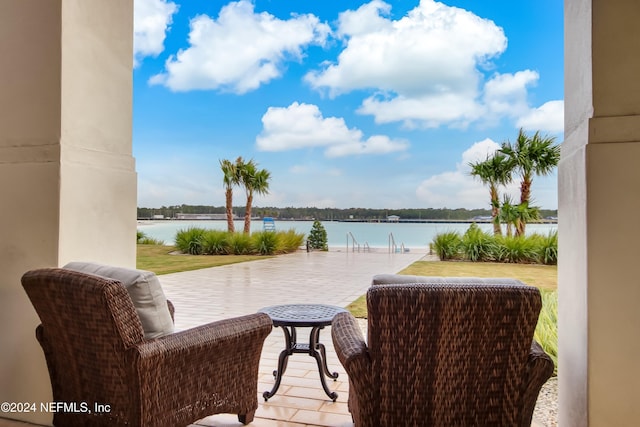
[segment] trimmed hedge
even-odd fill
[[[243,233],[231,233],[226,231],[206,229],[195,227],[177,231],[175,245],[180,252],[196,255],[249,255],[253,254],[268,255],[288,253],[297,251],[304,242],[305,235],[291,230],[274,232],[270,231],[256,232],[250,235]]]
[[[558,252],[558,244],[557,231],[550,232],[547,236],[536,234],[525,236],[513,237],[495,236],[480,229],[476,224],[472,224],[462,236],[459,232],[451,231],[435,235],[432,246],[441,261],[451,260],[482,261],[516,263],[533,263],[551,265],[557,264]]]

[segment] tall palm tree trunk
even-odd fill
[[[530,200],[531,186],[532,183],[530,179],[527,179],[526,177],[522,179],[521,186],[520,185],[521,196],[520,203],[526,203],[528,204]]]
[[[248,194],[244,219],[244,228],[243,232],[247,234],[250,233],[251,222],[251,218],[252,202],[253,196],[252,194]]]
[[[524,205],[528,207],[529,202],[530,198],[532,180],[525,175],[522,180],[520,188],[521,192],[521,206]],[[516,225],[516,237],[525,235],[526,229],[526,221],[522,218],[518,218]]]
[[[495,186],[491,186],[490,191],[491,195],[492,217],[494,236],[501,236],[502,232],[499,217],[500,210],[499,209],[499,202],[498,191]]]
[[[228,188],[225,193],[226,203],[226,215],[228,232],[232,233],[235,232],[235,227],[233,219],[233,214],[232,201],[233,197],[232,193],[233,193],[231,188]]]

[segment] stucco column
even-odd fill
[[[636,0],[565,0],[565,138],[559,169],[559,354],[560,426],[633,426],[640,420],[640,281],[637,271],[640,230],[637,217],[640,210],[640,30],[640,3]]]
[[[131,144],[132,112],[132,71],[133,3],[129,0],[0,0],[0,169],[1,208],[0,225],[0,339],[0,402],[46,402],[52,400],[45,360],[33,334],[39,320],[20,284],[20,275],[32,268],[62,265],[72,260],[89,260],[130,267],[135,266],[136,198],[136,176]],[[43,423],[51,422],[51,414],[37,413],[4,413],[0,416]]]

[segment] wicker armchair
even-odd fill
[[[332,322],[332,335],[337,354],[349,377],[349,409],[357,426],[530,426],[534,407],[541,387],[552,374],[554,366],[550,358],[532,338],[541,306],[541,298],[538,290],[514,280],[500,279],[472,279],[393,276],[377,276],[367,294],[368,318],[368,339],[366,343],[355,319],[348,313],[339,313]]]
[[[236,413],[241,423],[251,422],[257,407],[257,386],[258,364],[264,340],[273,327],[268,315],[256,314],[216,322],[153,339],[144,339],[141,323],[127,290],[116,280],[65,269],[40,269],[27,272],[22,279],[23,285],[42,322],[36,329],[37,338],[43,348],[49,371],[54,401],[75,404],[54,414],[54,426],[106,426],[183,427],[204,417],[217,413]],[[168,302],[172,318],[174,307]]]

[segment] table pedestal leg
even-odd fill
[[[325,375],[335,380],[337,379],[339,374],[336,372],[331,373],[328,368],[327,363],[325,346],[319,342],[319,334],[323,326],[316,326],[311,329],[309,344],[297,344],[297,335],[295,327],[290,327],[282,326],[285,337],[285,349],[279,354],[278,367],[273,373],[275,379],[275,383],[271,391],[264,391],[263,396],[265,401],[275,395],[281,383],[282,377],[286,369],[289,356],[294,353],[306,353],[315,358],[318,367],[321,384],[327,396],[335,402],[338,396],[337,393],[331,391],[326,384]]]
[[[287,367],[288,358],[294,351],[296,347],[296,341],[297,337],[295,328],[291,326],[291,331],[286,327],[282,327],[285,337],[285,349],[280,353],[278,361],[278,368],[273,373],[275,379],[275,383],[271,391],[265,391],[262,396],[266,402],[271,397],[275,395],[281,383],[282,378]]]
[[[336,392],[332,392],[328,387],[325,380],[324,375],[326,375],[335,381],[338,377],[338,372],[330,373],[327,364],[325,346],[319,342],[319,335],[320,331],[324,327],[313,327],[310,334],[309,354],[316,359],[318,367],[321,384],[325,392],[331,400],[335,402],[338,396]],[[320,352],[316,351],[320,348]]]

